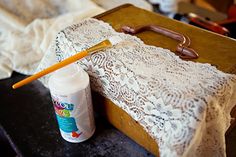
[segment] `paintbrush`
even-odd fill
[[[97,52],[98,51],[106,48],[111,47],[121,42],[123,40],[118,36],[114,36],[107,39],[89,48],[74,55],[64,60],[49,67],[31,76],[27,77],[27,78],[16,83],[11,87],[14,89],[15,89],[27,84],[41,77],[59,69],[80,59],[88,55],[90,55]]]

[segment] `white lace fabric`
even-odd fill
[[[87,71],[90,76],[91,84],[92,89],[98,92],[113,102],[125,111],[145,129],[158,144],[161,157],[200,156],[226,156],[225,139],[225,133],[230,124],[230,112],[235,104],[236,96],[236,76],[224,73],[209,64],[196,63],[182,60],[172,52],[166,49],[154,46],[146,45],[137,37],[116,32],[110,25],[101,21],[91,18],[89,18],[75,25],[69,27],[59,32],[55,41],[39,66],[37,71],[44,69],[53,63],[51,58],[56,55],[58,62],[101,41],[113,36],[118,35],[124,40],[115,46],[106,49],[85,58],[77,62]],[[46,85],[47,76],[40,80]]]

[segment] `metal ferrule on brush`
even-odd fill
[[[41,77],[59,69],[67,65],[79,60],[80,59],[88,55],[92,55],[94,53],[98,51],[115,45],[122,41],[122,40],[123,39],[118,36],[113,36],[91,47],[86,50],[79,52],[76,54],[63,60],[63,61],[57,63],[29,77],[25,78],[25,79],[18,82],[13,85],[12,88],[14,89],[18,88],[35,80]]]
[[[91,55],[99,51],[100,50],[104,49],[105,48],[111,47],[112,45],[112,44],[109,40],[105,40],[91,47],[86,50],[87,51],[89,55]]]
[[[91,55],[99,51],[100,50],[110,47],[111,47],[121,42],[122,42],[122,38],[119,36],[114,36],[110,37],[110,38],[103,41],[91,47],[86,50],[87,51],[89,55]]]

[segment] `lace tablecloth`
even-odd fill
[[[226,156],[225,149],[225,133],[230,124],[230,112],[235,103],[236,97],[236,76],[221,72],[209,64],[196,63],[189,61],[184,61],[169,50],[153,46],[145,45],[139,38],[114,31],[112,27],[106,23],[95,19],[89,18],[75,25],[69,27],[59,32],[55,41],[39,66],[38,71],[56,62],[54,58],[56,56],[58,62],[103,40],[115,35],[119,35],[124,41],[113,47],[106,49],[83,59],[77,62],[90,74],[92,89],[98,92],[115,103],[118,106],[124,110],[143,127],[158,143],[161,157],[196,156]],[[47,77],[40,80],[46,85],[47,83]]]

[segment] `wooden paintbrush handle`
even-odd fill
[[[83,51],[81,52],[76,54],[64,60],[49,67],[29,77],[28,77],[25,79],[19,82],[18,82],[11,87],[14,89],[18,88],[35,80],[47,74],[57,70],[61,68],[78,60],[88,55],[88,52],[87,51]]]

